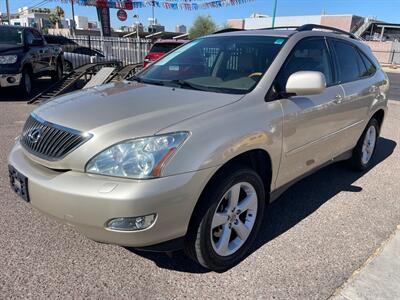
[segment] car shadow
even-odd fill
[[[363,188],[352,184],[363,176],[370,170],[379,164],[391,155],[397,145],[395,141],[381,137],[377,146],[376,154],[374,155],[372,167],[367,172],[358,172],[352,171],[347,167],[346,162],[339,162],[326,167],[307,177],[297,183],[290,188],[277,200],[270,205],[265,213],[262,226],[250,255],[264,245],[287,231],[314,212],[321,206],[337,194],[343,191],[352,192],[361,192]],[[160,268],[168,269],[181,272],[194,273],[206,273],[210,271],[204,268],[194,262],[185,255],[182,250],[173,253],[172,257],[168,256],[164,253],[147,252],[128,248],[134,253],[152,261]]]
[[[0,102],[22,102],[27,101],[31,99],[37,95],[42,92],[52,84],[52,82],[50,78],[45,77],[43,78],[39,78],[34,80],[32,84],[32,95],[29,97],[23,96],[19,87],[12,87],[4,88],[1,90],[0,97]]]

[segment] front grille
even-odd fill
[[[31,153],[41,158],[48,160],[58,160],[64,157],[68,154],[91,138],[92,135],[51,123],[43,120],[35,114],[31,114],[24,126],[21,138],[21,143],[24,148]]]

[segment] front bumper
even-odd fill
[[[86,236],[96,241],[134,247],[144,247],[158,244],[184,236],[186,233],[190,218],[199,196],[214,170],[209,169],[156,179],[146,180],[133,180],[94,175],[74,171],[60,172],[46,168],[32,161],[25,155],[21,145],[17,142],[9,157],[9,164],[28,178],[28,187],[30,202],[37,209],[63,222],[73,225]],[[147,229],[140,231],[123,232],[106,230],[105,225],[108,220],[118,217],[130,217],[146,215],[156,213],[157,218],[154,224]]]
[[[6,87],[17,86],[20,84],[22,76],[22,74],[0,74],[0,87]]]

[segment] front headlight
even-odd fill
[[[4,56],[0,56],[0,64],[14,64],[17,60],[17,55],[8,55]]]
[[[125,141],[110,147],[100,153],[90,160],[86,166],[85,172],[105,175],[138,179],[160,177],[162,168],[166,162],[184,142],[190,134],[187,132],[179,132],[169,134],[142,138]]]

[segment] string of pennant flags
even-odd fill
[[[254,1],[255,0],[212,0],[214,1],[206,0],[170,0],[166,1],[154,0],[143,0],[139,1],[123,0],[73,0],[76,4],[84,6],[94,6],[104,8],[111,8],[132,10],[133,9],[149,7],[156,7],[173,10],[194,10],[214,8],[221,8],[230,6],[234,6]],[[51,0],[54,1],[69,3],[72,0]]]

